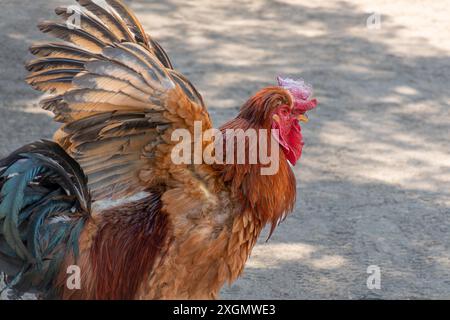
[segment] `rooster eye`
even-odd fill
[[[283,116],[287,116],[289,114],[289,110],[285,107],[281,108],[280,112]]]

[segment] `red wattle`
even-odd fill
[[[289,149],[288,152],[285,152],[287,158],[292,165],[295,165],[296,163],[300,158],[302,153],[302,149],[304,144],[302,137],[301,130],[301,128],[297,121],[295,121],[287,137],[287,144],[289,145]]]
[[[277,140],[281,147],[288,161],[294,166],[300,158],[302,153],[302,149],[304,144],[301,132],[301,128],[298,121],[293,121],[289,131],[288,132],[285,128],[281,129],[276,123],[273,125],[273,129],[278,129],[278,135],[274,135],[275,139]]]

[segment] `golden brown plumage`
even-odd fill
[[[26,66],[30,72],[26,81],[35,88],[53,94],[40,102],[44,108],[51,111],[62,125],[53,138],[81,167],[86,177],[92,205],[86,223],[78,240],[79,255],[67,254],[53,285],[57,297],[68,299],[161,299],[180,298],[191,299],[216,298],[221,287],[239,276],[262,229],[269,222],[273,228],[293,209],[296,191],[295,178],[283,150],[279,151],[279,169],[274,175],[260,175],[261,161],[253,164],[175,164],[170,157],[177,142],[170,137],[175,130],[184,129],[194,135],[194,121],[201,121],[203,133],[213,126],[201,96],[190,82],[180,73],[174,70],[167,55],[158,43],[147,35],[133,13],[120,0],[107,0],[106,8],[90,0],[78,0],[82,8],[75,10],[81,17],[81,28],[70,28],[63,22],[44,22],[39,25],[40,29],[67,42],[33,45],[30,51],[38,57]],[[226,140],[227,129],[272,129],[274,114],[281,106],[294,111],[295,95],[287,89],[277,86],[264,89],[248,100],[236,117],[221,128]],[[78,264],[82,271],[82,286],[79,291],[66,288],[66,265]],[[58,8],[55,13],[66,19],[70,16],[66,8]],[[204,138],[201,145],[206,146],[213,142]]]

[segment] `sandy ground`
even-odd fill
[[[297,299],[345,299],[450,298],[450,157],[449,153],[450,105],[450,41],[448,37],[450,8],[447,0],[423,1],[414,0],[338,1],[279,0],[275,1],[185,1],[171,0],[163,2],[136,0],[129,1],[149,32],[158,39],[168,51],[176,67],[188,76],[202,92],[217,126],[235,115],[240,105],[257,89],[273,84],[277,74],[303,77],[313,84],[321,106],[309,115],[311,120],[303,129],[306,143],[301,163],[294,168],[298,181],[298,201],[295,211],[278,229],[268,243],[261,241],[255,249],[242,278],[221,293],[223,298],[242,299],[276,298]],[[52,7],[70,0],[0,0],[0,156],[4,155],[25,143],[41,138],[49,138],[57,127],[48,115],[35,106],[40,95],[24,84],[23,62],[28,58],[27,48],[32,42],[45,38],[34,28],[37,22],[51,17]],[[369,290],[366,285],[368,265],[381,267],[381,289]],[[381,15],[381,29],[367,28],[366,20],[374,11]]]

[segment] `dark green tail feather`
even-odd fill
[[[86,178],[81,168],[63,149],[53,142],[47,141],[40,141],[25,146],[4,159],[0,161],[0,271],[6,272],[9,287],[21,292],[32,290],[37,292],[48,293],[52,292],[53,281],[58,273],[62,262],[67,254],[78,256],[78,239],[90,212],[90,201]]]

